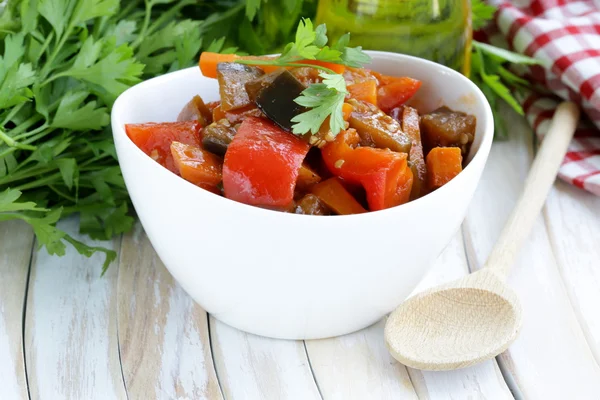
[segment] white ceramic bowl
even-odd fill
[[[298,215],[272,211],[237,203],[196,187],[162,167],[141,151],[127,136],[124,129],[126,123],[174,121],[181,109],[193,95],[199,94],[207,101],[218,100],[218,81],[203,77],[197,67],[168,74],[139,84],[123,93],[115,103],[112,113],[112,127],[120,165],[136,211],[154,248],[172,275],[198,303],[215,317],[232,326],[255,334],[288,339],[314,339],[344,334],[369,326],[396,307],[409,295],[460,226],[483,170],[492,143],[493,119],[490,107],[480,90],[464,76],[439,64],[408,56],[382,52],[368,52],[373,58],[372,69],[386,74],[411,77],[422,80],[423,84],[413,102],[423,113],[443,105],[476,115],[477,130],[468,165],[456,178],[438,190],[420,199],[395,208],[359,215],[326,217]]]

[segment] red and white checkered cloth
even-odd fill
[[[541,84],[560,98],[572,100],[578,103],[589,119],[581,124],[571,144],[559,172],[559,177],[566,181],[600,196],[600,0],[488,0],[492,4],[500,8],[496,14],[496,29],[503,35],[490,35],[490,30],[476,34],[476,39],[487,38],[494,44],[502,46],[502,42],[514,51],[542,60],[543,66],[530,67],[527,78]],[[543,136],[547,132],[553,112],[558,104],[558,98],[537,93],[526,98],[523,104],[527,119],[538,136]]]

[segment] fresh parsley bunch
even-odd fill
[[[74,239],[55,226],[60,218],[76,213],[80,214],[80,231],[96,239],[107,239],[129,230],[134,220],[129,214],[129,199],[117,161],[109,125],[109,110],[119,94],[144,78],[193,65],[202,46],[201,33],[202,22],[181,18],[181,10],[186,6],[198,3],[194,0],[129,0],[121,3],[117,0],[8,0],[0,14],[0,221],[18,219],[25,221],[33,227],[39,246],[45,246],[50,254],[64,255],[66,242],[88,257],[96,251],[106,252],[105,269],[116,256],[114,252],[98,247],[90,247]],[[212,51],[221,51],[222,41],[209,46]]]

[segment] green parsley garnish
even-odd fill
[[[309,110],[293,118],[293,134],[302,135],[309,133],[316,134],[327,117],[330,117],[330,130],[335,137],[344,127],[342,108],[347,91],[346,85],[343,76],[324,66],[302,63],[301,60],[314,60],[357,68],[369,63],[372,59],[359,47],[348,47],[350,37],[348,33],[340,37],[332,47],[328,46],[327,27],[323,24],[314,28],[310,19],[302,19],[298,26],[295,37],[295,41],[287,44],[279,57],[268,60],[241,60],[236,62],[248,65],[264,65],[284,67],[312,67],[321,70],[319,76],[323,79],[322,83],[312,84],[302,92],[295,102],[310,109]]]
[[[507,66],[531,65],[542,64],[539,60],[484,43],[473,41],[473,51],[471,63],[471,80],[478,85],[490,103],[494,115],[495,129],[495,137],[504,140],[507,136],[507,131],[502,119],[499,115],[499,106],[503,101],[519,114],[523,116],[524,112],[518,100],[513,96],[513,91],[520,91],[531,88],[530,83],[509,70]],[[472,5],[472,16],[474,29],[478,29],[484,26],[493,18],[496,8],[487,4],[480,0],[473,0]]]
[[[129,210],[130,202],[118,164],[109,126],[110,109],[117,96],[129,87],[145,78],[193,65],[202,46],[200,35],[201,22],[180,18],[182,7],[198,3],[193,0],[10,0],[0,3],[0,221],[19,219],[31,225],[36,235],[38,245],[46,248],[50,254],[64,255],[68,243],[86,257],[98,251],[106,254],[105,269],[116,256],[114,251],[81,243],[55,226],[59,218],[74,214],[79,214],[80,231],[95,239],[109,239],[131,229],[134,219]],[[217,52],[224,46],[222,42],[210,46]]]

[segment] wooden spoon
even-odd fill
[[[433,288],[408,299],[389,316],[385,328],[385,341],[392,356],[400,362],[410,367],[426,370],[448,370],[466,367],[494,357],[505,350],[516,338],[521,324],[522,309],[515,293],[506,285],[505,281],[519,249],[529,234],[551,188],[575,130],[579,117],[579,108],[573,102],[563,102],[556,110],[548,133],[545,137],[530,170],[522,193],[484,267],[480,270],[459,280]]]

